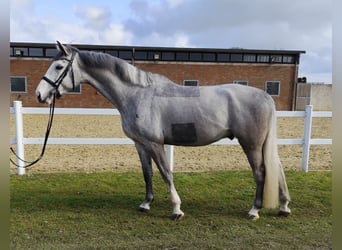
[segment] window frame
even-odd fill
[[[270,62],[274,64],[282,64],[283,62],[283,56],[279,54],[275,54],[277,55],[271,55],[270,58]]]
[[[295,57],[292,55],[283,55],[282,63],[285,64],[294,64],[295,62]]]
[[[243,62],[248,63],[255,63],[257,59],[257,54],[244,54],[243,57]]]
[[[280,96],[280,83],[281,85],[280,81],[276,80],[268,80],[270,81],[266,81],[265,84],[265,92],[271,96],[276,96],[274,97]],[[268,92],[268,84],[274,84],[277,83],[278,85],[278,89],[277,93],[278,92],[277,94],[273,94]]]
[[[256,60],[257,63],[270,63],[270,55],[266,54],[258,54]]]
[[[187,80],[183,80],[183,86],[185,86],[194,87],[199,86],[199,80],[192,79],[194,80],[190,79],[185,79]],[[191,82],[195,83],[196,81],[196,85],[192,85],[191,83],[191,85],[187,85],[186,82],[190,83]]]
[[[71,90],[65,93],[68,95],[81,95],[82,93],[82,84],[81,84],[78,86],[79,90],[78,92],[76,87],[75,90]]]
[[[234,79],[233,84],[239,84],[244,86],[248,86],[249,84],[248,80],[235,80]]]
[[[10,93],[18,94],[27,93],[27,76],[10,76]],[[17,78],[24,79],[24,89],[26,90],[22,91],[13,91],[12,88],[12,80],[13,78]]]

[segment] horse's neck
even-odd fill
[[[88,69],[86,68],[82,71],[87,72],[83,76],[83,81],[91,85],[92,86],[109,101],[121,112],[123,112],[127,109],[134,98],[138,98],[138,91],[132,91],[132,88],[140,88],[136,86],[131,86],[125,83],[116,75],[110,71],[105,69]]]

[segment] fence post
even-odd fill
[[[171,172],[173,172],[174,164],[174,146],[172,145],[167,145],[166,148],[166,154],[168,162],[169,163]]]
[[[304,137],[303,144],[302,161],[301,165],[302,169],[304,172],[308,172],[308,168],[310,151],[311,130],[312,126],[312,115],[313,105],[306,105],[305,109],[304,128]]]
[[[22,102],[20,101],[14,101],[13,103],[15,119],[15,124],[16,144],[16,153],[19,158],[24,160],[24,156],[23,129],[23,123],[22,106]],[[20,175],[24,175],[25,173],[24,162],[20,160],[17,157],[16,162],[19,167],[17,167],[17,174]]]

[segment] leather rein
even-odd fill
[[[68,61],[68,64],[62,73],[57,79],[56,81],[53,81],[44,75],[41,80],[45,80],[48,83],[55,88],[55,92],[53,94],[53,99],[51,104],[50,105],[49,117],[46,131],[45,135],[44,142],[40,156],[35,160],[33,161],[26,161],[18,156],[12,147],[10,147],[11,152],[13,153],[18,160],[26,164],[27,165],[21,166],[23,165],[15,163],[10,157],[10,162],[17,167],[26,168],[30,167],[35,164],[42,159],[43,155],[44,155],[49,135],[51,130],[54,115],[55,103],[57,97],[58,99],[61,95],[59,93],[58,89],[64,79],[70,70],[71,70],[71,77],[73,86],[73,90],[75,89],[75,85],[74,74],[72,67],[72,66],[74,59],[76,53],[73,50],[72,53],[71,59],[65,58],[61,58],[57,60],[64,60]]]

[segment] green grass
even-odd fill
[[[11,176],[11,226],[10,231],[11,249],[328,249],[332,247],[332,212],[331,189],[331,172],[311,172],[306,174],[301,172],[287,172],[287,180],[293,202],[291,204],[292,213],[290,217],[280,218],[276,216],[277,210],[261,210],[259,221],[250,221],[246,219],[246,214],[251,207],[254,196],[254,184],[251,172],[247,171],[221,171],[223,172],[175,173],[175,184],[182,199],[182,206],[185,216],[182,221],[174,222],[169,218],[172,211],[168,190],[157,173],[154,178],[155,200],[149,213],[140,213],[137,208],[144,198],[144,185],[142,175],[138,173],[48,174],[37,174],[21,176]]]

